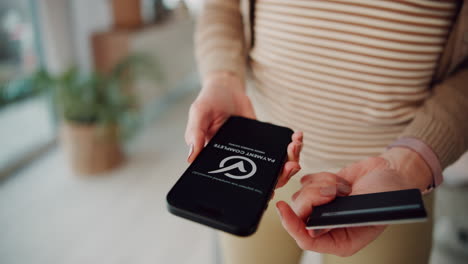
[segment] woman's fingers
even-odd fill
[[[321,235],[328,233],[329,229],[324,229],[314,232],[317,230],[307,230],[304,222],[297,216],[289,205],[283,201],[279,201],[276,205],[279,214],[281,219],[282,224],[285,229],[295,240],[299,247],[305,250],[321,250],[320,252],[324,251],[328,248],[332,241],[329,237]],[[312,233],[317,233],[313,235]]]
[[[328,233],[331,229],[316,229],[309,231],[309,235],[314,238],[316,238],[324,234]]]
[[[301,167],[299,164],[300,154],[302,148],[303,142],[302,144],[303,132],[295,132],[291,137],[292,141],[287,148],[287,154],[288,158],[286,163],[284,165],[277,184],[276,188],[279,188],[285,185],[289,180],[289,179],[300,171]]]
[[[292,207],[299,218],[304,220],[309,216],[312,211],[312,207],[330,202],[338,195],[348,195],[351,191],[351,186],[346,181],[331,173],[324,172],[304,176],[301,180],[302,188],[292,196]]]
[[[309,186],[303,187],[297,196],[292,203],[292,207],[297,216],[304,221],[306,220],[311,213],[314,206],[325,204],[332,201],[336,197],[337,193],[337,189],[336,185],[332,184],[317,186]]]
[[[292,136],[292,141],[288,146],[287,151],[288,157],[288,161],[294,161],[299,162],[300,158],[300,153],[302,149],[303,143],[303,133],[301,132],[294,132]]]
[[[322,180],[326,177],[331,178],[326,181],[323,181],[319,184],[309,184],[293,195],[292,208],[284,202],[278,202],[276,205],[281,218],[282,225],[285,229],[296,241],[299,246],[303,249],[310,249],[315,247],[316,243],[320,243],[320,238],[316,238],[329,231],[328,229],[322,230],[315,232],[306,230],[305,221],[312,211],[314,207],[328,203],[336,197],[337,191],[337,186],[333,181],[333,177],[330,175],[322,175]]]
[[[298,131],[294,133],[293,132],[292,139],[292,140],[298,142],[303,143],[303,133],[302,131]]]
[[[191,105],[189,113],[189,117],[185,133],[185,138],[186,142],[189,147],[189,151],[187,159],[188,162],[191,163],[204,147],[206,137],[211,120],[207,117],[209,113],[202,105],[195,103]]]
[[[286,231],[294,238],[296,242],[302,249],[306,249],[312,246],[316,242],[309,234],[302,219],[299,218],[292,209],[285,201],[280,201],[276,203],[277,209],[281,219],[282,224]]]
[[[294,161],[287,161],[284,165],[276,187],[277,188],[283,187],[289,180],[292,176],[293,176],[298,172],[299,172],[301,168],[298,162]]]
[[[337,180],[337,178],[336,174],[331,173],[327,172],[318,172],[320,173],[315,173],[306,175],[302,177],[300,181],[303,186],[313,184],[325,183],[326,184],[336,184]]]
[[[337,179],[341,179],[337,181],[337,196],[348,196],[352,191],[352,189],[351,184],[340,177],[337,176]]]
[[[332,229],[334,230],[324,229],[323,231],[307,230],[304,221],[296,215],[292,208],[288,204],[282,201],[276,203],[276,206],[281,219],[281,222],[286,231],[294,238],[299,247],[305,250],[311,250],[316,252],[332,254],[338,255],[343,257],[352,255],[372,241],[385,230],[385,226],[376,226],[356,227],[348,229],[346,228]]]
[[[319,173],[309,174],[302,177],[301,179],[301,183],[303,186],[312,185],[331,184],[335,184],[337,188],[337,196],[345,196],[350,194],[352,190],[351,185],[350,183],[343,178],[332,173],[325,172],[321,172]]]

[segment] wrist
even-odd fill
[[[235,74],[231,72],[227,71],[214,71],[204,77],[203,82],[203,89],[210,89],[213,87],[217,89],[233,89],[240,90],[244,92],[245,92],[245,87],[243,81]]]
[[[415,151],[407,148],[401,147],[394,147],[379,155],[388,162],[390,168],[396,170],[401,179],[405,184],[408,188],[418,188],[423,192],[427,190],[428,186],[432,186],[433,182],[433,177],[431,169],[421,156]]]

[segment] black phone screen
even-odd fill
[[[238,235],[249,235],[254,232],[266,207],[286,157],[287,146],[291,141],[292,130],[287,128],[240,117],[230,117],[185,172],[169,193],[167,197],[169,209],[172,213],[215,228]]]

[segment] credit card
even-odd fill
[[[425,221],[427,217],[426,211],[422,199],[421,192],[417,189],[404,190],[385,192],[339,197],[327,204],[320,206],[314,207],[313,210],[306,223],[306,229],[320,229],[359,226],[381,225],[403,223],[408,223]]]

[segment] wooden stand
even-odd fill
[[[141,27],[143,24],[143,20],[141,10],[141,0],[112,0],[112,8],[114,20],[114,27],[117,29],[135,29]]]

